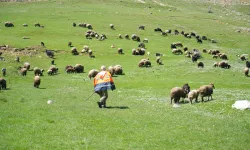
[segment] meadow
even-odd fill
[[[7,68],[7,74],[4,78],[7,82],[7,90],[0,90],[0,149],[133,149],[248,149],[250,134],[250,110],[240,111],[232,108],[232,104],[237,100],[250,100],[250,78],[244,75],[245,61],[241,61],[237,55],[250,54],[250,18],[249,5],[237,4],[230,5],[196,0],[182,0],[174,1],[168,0],[146,1],[126,0],[53,0],[40,1],[0,2],[0,45],[8,45],[12,48],[23,48],[30,47],[34,49],[17,52],[13,50],[1,51],[5,61],[0,61],[0,68]],[[108,109],[100,109],[96,103],[99,99],[97,93],[90,97],[93,92],[93,80],[87,77],[89,69],[100,69],[101,65],[109,66],[118,64],[122,66],[124,74],[113,77],[117,89],[109,92],[109,97],[107,101]],[[215,87],[212,100],[204,103],[181,103],[179,108],[174,108],[170,103],[170,90],[174,87],[180,87],[186,83],[190,84],[191,89],[197,89],[202,85],[214,83]],[[213,63],[222,60],[213,58],[209,53],[202,53],[201,61],[205,64],[205,68],[200,68],[184,55],[175,55],[171,53],[170,44],[176,42],[180,42],[190,50],[217,49],[227,54],[229,59],[230,69],[214,68]],[[59,68],[58,75],[48,76],[45,72],[41,79],[41,84],[39,89],[33,87],[34,72],[29,71],[26,76],[21,76],[17,69],[25,62],[30,62],[31,68],[38,67],[47,70],[51,65],[51,59],[45,53],[46,49],[55,50],[55,66]],[[188,39],[181,35],[169,34],[165,37],[153,30],[158,27],[164,30],[169,29],[196,33],[217,41],[217,44],[205,39],[202,44],[196,42],[195,38]],[[150,52],[150,56],[133,56],[131,50],[138,47],[138,42],[130,40],[117,38],[119,34],[138,35],[142,39],[147,38],[146,51]],[[77,23],[91,23],[94,32],[107,35],[107,39],[101,41],[94,38],[90,41],[84,37],[88,28],[72,27],[73,22]],[[86,53],[74,56],[70,52],[71,48],[67,45],[70,40],[79,52],[87,44],[93,52],[96,58],[90,58]],[[67,74],[64,69],[66,65],[74,65],[79,64],[84,65],[84,73]],[[153,66],[146,68],[139,68],[138,63],[143,58],[149,58]],[[155,53],[166,54],[161,57],[164,65],[157,65]],[[3,24],[7,21],[12,22],[15,26],[7,29]],[[116,53],[119,47],[124,50],[123,56]],[[40,23],[44,28],[34,27],[34,23]],[[138,30],[139,25],[145,25],[145,30]],[[42,40],[45,44],[46,48],[39,46]],[[15,61],[16,56],[20,56],[20,62]],[[115,30],[110,29],[110,24],[114,24]],[[52,104],[47,104],[47,100],[52,100]],[[25,22],[29,27],[22,27]],[[113,43],[117,48],[110,48]],[[24,35],[30,39],[23,39]],[[212,13],[208,13],[209,7]]]

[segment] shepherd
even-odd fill
[[[107,70],[106,72],[106,68],[105,66],[101,66],[101,70],[94,78],[94,89],[95,93],[96,93],[100,96],[100,100],[97,103],[100,109],[101,108],[106,108],[106,103],[108,96],[108,90],[112,90],[112,91],[116,89],[114,82],[111,75]]]

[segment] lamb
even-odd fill
[[[246,67],[244,70],[245,76],[249,76],[249,68]]]
[[[209,101],[209,97],[211,97],[211,101],[212,99],[213,89],[215,89],[215,87],[213,83],[210,83],[210,85],[205,85],[201,86],[198,90],[201,97],[202,102],[204,102],[203,96],[204,97],[208,97],[208,101]]]
[[[23,24],[23,27],[28,27],[28,24]]]
[[[188,98],[191,104],[192,104],[192,100],[195,99],[195,102],[198,102],[199,91],[197,90],[191,90],[188,94]]]
[[[156,59],[156,63],[160,65],[163,65],[161,58],[158,56]]]
[[[144,30],[146,28],[144,27],[146,26],[143,25],[139,26],[139,28],[140,30]]]
[[[40,76],[35,76],[34,79],[34,87],[39,88],[41,81]]]
[[[188,93],[188,90],[183,88],[177,87],[173,87],[175,88],[172,88],[170,92],[171,103],[172,105],[172,101],[174,98],[174,103],[177,103],[178,105],[180,98],[186,98]]]
[[[124,37],[127,39],[129,39],[129,35],[127,34],[126,33]]]
[[[94,69],[93,69],[89,71],[88,76],[90,79],[95,77],[99,72],[98,70]]]
[[[11,22],[5,22],[5,27],[14,27],[14,24]]]
[[[58,68],[57,68],[53,65],[47,70],[51,70],[52,72],[52,74],[57,74],[58,70]]]
[[[117,75],[122,75],[123,74],[123,70],[121,65],[115,65],[114,68],[114,73]]]
[[[68,42],[68,47],[72,47],[72,42]]]
[[[1,90],[6,90],[7,84],[6,80],[4,78],[0,78],[0,90],[3,89]]]

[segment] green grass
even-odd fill
[[[245,30],[240,33],[234,32],[239,28],[250,29],[248,10],[249,6],[237,5],[227,6],[215,5],[211,3],[196,1],[181,1],[160,0],[165,6],[161,6],[151,1],[147,0],[145,4],[130,0],[117,1],[113,0],[81,0],[63,1],[17,2],[0,2],[0,45],[6,44],[13,48],[36,47],[36,51],[30,50],[25,53],[1,50],[6,61],[0,61],[0,68],[7,67],[7,73],[6,77],[8,90],[0,90],[0,149],[140,149],[248,149],[250,134],[249,111],[241,111],[230,108],[236,100],[249,100],[250,94],[250,78],[244,76],[243,70],[245,66],[245,62],[239,60],[236,55],[245,53],[250,54],[249,32]],[[93,81],[87,78],[88,71],[92,69],[99,69],[101,65],[108,65],[122,64],[124,74],[113,78],[117,88],[114,92],[110,91],[107,103],[111,108],[107,109],[99,109],[96,102],[100,99],[97,94],[86,100],[93,93]],[[212,82],[216,85],[213,96],[214,100],[205,103],[181,104],[179,108],[172,108],[169,95],[171,88],[188,83],[193,90]],[[188,58],[183,55],[172,55],[169,44],[179,41],[190,49],[218,49],[228,55],[231,69],[212,68],[213,63],[220,60],[212,59],[211,55],[203,53],[201,61],[206,65],[203,69],[199,68]],[[42,40],[45,44],[46,48],[56,50],[55,57],[55,63],[59,70],[59,74],[54,76],[44,75],[39,89],[33,88],[33,72],[29,71],[26,77],[21,76],[18,72],[17,68],[27,62],[31,63],[31,68],[38,67],[48,70],[51,59],[44,54],[45,49],[38,46]],[[138,43],[131,40],[118,39],[118,34],[137,34],[143,39],[148,37],[149,41],[145,46],[151,54],[149,57],[153,66],[149,68],[138,68],[138,61],[149,56],[135,56],[131,55],[132,48],[137,48]],[[216,44],[208,41],[198,44],[194,38],[188,39],[180,35],[169,35],[164,37],[153,31],[157,26],[164,30],[169,29],[196,33],[218,41]],[[88,41],[85,37],[86,28],[72,27],[73,22],[78,23],[91,23],[95,32],[106,34],[108,39],[101,41],[94,39]],[[90,58],[86,55],[72,56],[67,44],[70,40],[79,52],[87,44],[93,51],[95,58]],[[64,70],[65,65],[83,64],[86,72],[79,74],[66,74]],[[157,65],[154,56],[156,52],[167,54],[162,57],[163,65]],[[5,28],[3,22],[10,21],[14,23],[15,28]],[[117,55],[117,47],[124,48],[124,55]],[[38,28],[33,26],[38,22],[46,27]],[[20,56],[21,63],[14,62],[15,56]],[[145,30],[138,30],[139,25],[145,25]],[[110,29],[109,24],[115,24],[115,30]],[[213,13],[208,13],[208,6],[211,6]],[[23,35],[31,38],[28,40],[22,39]],[[48,100],[54,101],[51,105],[46,104]],[[24,22],[28,24],[27,28],[23,27]],[[115,49],[110,48],[113,43],[116,47]],[[37,54],[27,56],[28,52]]]

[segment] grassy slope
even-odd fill
[[[240,34],[235,32],[235,27],[244,27],[249,28],[249,23],[241,17],[249,20],[249,16],[243,15],[239,17],[235,13],[226,16],[226,12],[235,8],[222,8],[218,5],[212,7],[214,13],[208,14],[207,9],[210,4],[181,2],[161,1],[168,6],[163,7],[149,1],[143,4],[132,1],[104,1],[74,1],[27,3],[0,3],[0,44],[8,44],[14,47],[23,47],[37,45],[43,40],[47,48],[61,50],[57,52],[55,62],[59,70],[60,74],[56,76],[42,76],[41,89],[33,89],[32,84],[33,76],[32,72],[28,72],[28,76],[22,77],[17,73],[16,68],[26,61],[31,62],[32,68],[36,66],[47,69],[50,64],[50,59],[45,56],[43,52],[33,57],[21,56],[21,64],[14,63],[14,54],[3,54],[8,60],[0,63],[0,68],[7,67],[8,71],[7,79],[10,90],[0,92],[0,105],[0,141],[1,149],[136,149],[246,149],[249,145],[249,131],[250,127],[248,111],[239,111],[231,109],[233,102],[239,99],[249,99],[249,78],[244,77],[242,71],[245,63],[237,60],[236,54],[249,53],[249,43],[245,41],[249,37],[249,33],[244,32]],[[86,78],[88,70],[95,68],[99,69],[102,64],[107,65],[122,64],[125,75],[114,78],[118,90],[109,93],[108,105],[114,109],[99,110],[96,103],[99,96],[95,95],[88,100],[84,100],[92,93],[92,81],[82,79]],[[228,54],[232,68],[227,70],[212,67],[213,61],[210,55],[203,54],[204,69],[199,69],[187,57],[171,55],[169,48],[170,43],[180,41],[191,49],[196,48],[218,49]],[[172,108],[169,100],[169,92],[172,87],[189,83],[192,89],[198,88],[200,86],[214,81],[216,89],[213,96],[215,100],[204,104],[199,103],[194,105],[184,104],[178,109]],[[137,47],[138,43],[123,39],[117,39],[118,33],[130,35],[136,33],[142,38],[148,38],[147,50],[152,54],[159,52],[167,54],[163,59],[164,66],[156,66],[154,56],[150,56],[154,66],[150,68],[138,68],[137,64],[143,56],[131,56],[131,49]],[[152,30],[157,27],[164,29],[176,29],[188,32],[192,31],[215,39],[220,43],[214,44],[206,41],[200,45],[193,39],[186,39],[181,36],[170,35],[164,38]],[[87,40],[83,37],[87,29],[71,27],[72,22],[86,22],[92,24],[95,32],[107,34],[108,39],[102,42],[95,40]],[[91,59],[86,56],[72,56],[67,52],[71,51],[67,46],[69,40],[80,50],[85,43],[94,51],[95,59]],[[63,68],[68,64],[74,65],[79,62],[85,66],[85,74],[65,74]],[[111,43],[125,50],[125,54],[121,56],[116,54],[116,50],[110,48]],[[15,28],[5,28],[2,22],[6,21],[11,21],[15,24]],[[32,26],[38,21],[46,28],[36,28]],[[138,31],[138,26],[142,24],[146,26],[146,31]],[[112,30],[108,27],[111,22],[115,25],[116,30]],[[46,103],[48,99],[54,100],[52,106]],[[22,36],[29,36],[31,40],[23,40]],[[22,28],[23,23],[29,24],[29,28]],[[237,10],[244,10],[237,6]]]

